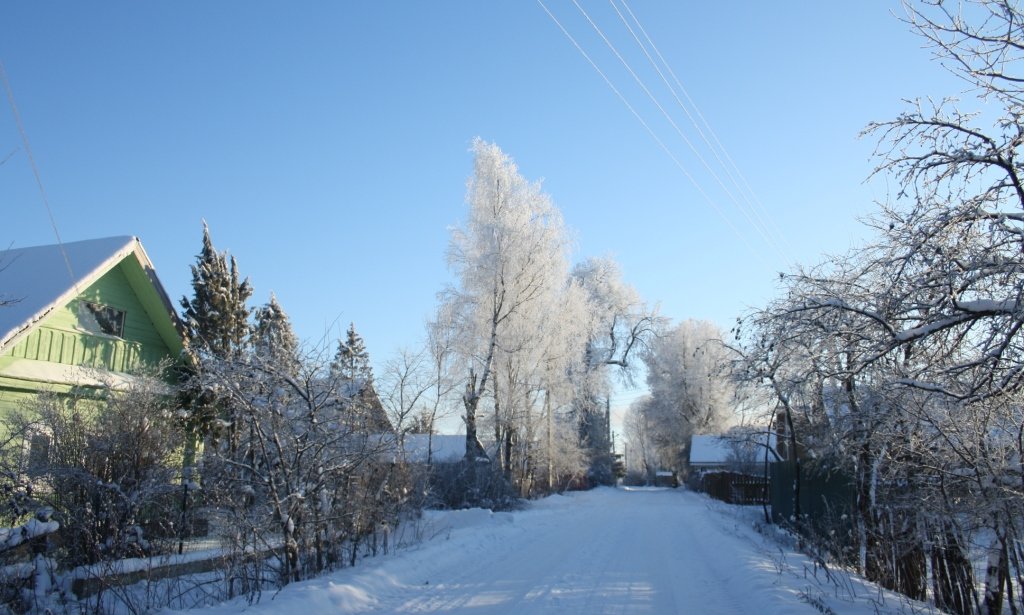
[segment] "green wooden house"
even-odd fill
[[[132,378],[132,373],[167,359],[180,360],[184,337],[175,310],[138,238],[122,236],[0,251],[0,343],[0,413],[6,413],[42,391],[65,393],[98,390],[103,386],[123,384]]]

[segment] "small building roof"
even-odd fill
[[[432,438],[429,434],[406,434],[403,439],[405,460],[411,463],[428,463],[428,444],[431,463],[453,463],[462,461],[465,457],[466,447],[466,434],[433,434]],[[482,445],[486,454],[494,458],[497,453],[497,445],[492,441],[483,441]]]
[[[767,431],[765,427],[752,426],[732,427],[726,434],[695,435],[691,439],[690,466],[720,466],[731,462],[744,463],[763,463],[765,455],[765,442],[774,450],[776,446],[776,433]],[[770,458],[774,455],[769,453]]]
[[[692,440],[690,454],[690,464],[723,464],[727,462],[731,449],[727,440],[717,435],[693,435]]]
[[[0,352],[15,344],[55,309],[66,304],[97,280],[127,258],[134,257],[135,267],[129,267],[125,273],[167,346],[174,352],[180,352],[182,345],[181,327],[172,304],[139,240],[131,235],[4,250],[0,251],[0,301],[11,302],[0,309]],[[152,291],[145,290],[147,280]]]
[[[425,434],[406,434],[403,440],[406,460],[412,463],[427,463],[429,445],[430,455],[432,463],[449,463],[461,461],[465,457],[466,445],[466,438],[464,434],[459,435]]]

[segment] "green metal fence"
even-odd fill
[[[836,470],[816,467],[803,467],[801,472],[800,489],[800,512],[811,528],[826,530],[851,519],[855,504],[856,493],[853,482],[850,477]],[[777,523],[792,523],[796,522],[795,493],[795,464],[788,462],[770,463],[770,493],[769,497],[773,521]]]

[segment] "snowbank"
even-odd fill
[[[906,606],[900,598],[841,570],[828,569],[753,530],[757,510],[726,506],[697,494],[676,490],[632,490],[600,489],[544,499],[523,511],[496,514],[481,509],[426,513],[419,527],[427,541],[390,556],[374,559],[316,580],[297,583],[252,607],[241,599],[202,611],[214,615],[233,613],[330,613],[397,612],[487,614],[560,613],[759,613],[769,615],[828,612],[853,614],[900,613]],[[920,604],[915,612],[929,612]]]

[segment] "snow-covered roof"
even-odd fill
[[[118,236],[105,238],[22,248],[13,248],[0,251],[0,301],[13,302],[0,308],[0,352],[16,343],[53,310],[67,303],[127,257],[133,253],[155,289],[172,323],[177,326],[175,312],[166,292],[156,277],[152,263],[136,237],[128,236]]]
[[[728,441],[717,435],[693,435],[690,454],[690,464],[698,464],[725,463],[731,451]]]
[[[406,460],[413,463],[426,463],[428,456],[428,442],[431,453],[431,461],[435,463],[451,463],[459,461],[464,458],[466,449],[466,435],[447,435],[435,434],[431,437],[427,434],[407,434],[404,438],[404,445]]]
[[[774,450],[776,445],[776,435],[762,427],[733,427],[723,435],[695,435],[692,439],[689,464],[699,466],[723,465],[730,462],[753,463],[763,463],[765,452],[765,441]]]
[[[453,463],[461,461],[465,457],[466,447],[466,434],[435,434],[431,437],[427,434],[407,434],[404,438],[404,450],[406,461],[413,463],[427,463],[429,441],[430,458],[432,463]],[[486,454],[494,458],[497,453],[497,447],[494,441],[486,440],[481,442]]]

